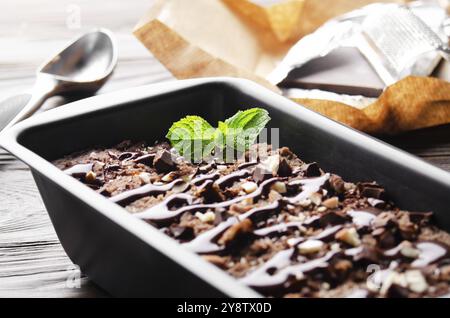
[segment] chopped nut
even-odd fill
[[[331,250],[334,251],[340,251],[341,247],[340,249],[340,244],[338,243],[333,243],[330,247]]]
[[[95,163],[101,167],[103,167],[107,164],[106,163],[99,161],[98,161]]]
[[[428,289],[428,285],[424,277],[421,272],[422,271],[416,270],[410,270],[405,273],[405,278],[409,289],[414,292],[417,293],[422,293]]]
[[[227,170],[227,166],[225,165],[217,165],[217,170],[219,171],[223,171]]]
[[[267,170],[271,172],[273,176],[277,175],[281,159],[279,155],[273,155],[268,157],[261,163],[265,166]]]
[[[450,281],[450,265],[445,265],[447,266],[444,266],[440,269],[439,278],[445,281]]]
[[[310,199],[306,199],[301,201],[300,200],[299,205],[305,208],[309,206],[310,204],[311,206],[311,201]]]
[[[321,213],[322,213],[326,211],[327,211],[327,207],[323,206],[321,206],[316,210]]]
[[[372,222],[372,226],[375,228],[384,228],[388,227],[392,224],[395,224],[395,216],[392,214],[394,213],[386,212],[381,212],[381,213],[377,215],[377,216]]]
[[[345,228],[336,233],[335,238],[355,247],[360,245],[361,243],[359,236],[355,228]]]
[[[170,182],[174,180],[176,178],[177,174],[175,172],[171,172],[165,175],[161,178],[161,181],[166,182]]]
[[[274,202],[275,201],[280,200],[282,199],[282,195],[278,192],[273,190],[271,190],[268,195],[268,199],[270,202]]]
[[[291,247],[292,247],[298,244],[301,239],[297,238],[290,238],[287,240],[287,244]]]
[[[225,231],[218,241],[218,244],[222,245],[226,245],[226,244],[234,239],[238,234],[243,233],[250,232],[252,228],[252,221],[249,219],[244,219],[244,220],[240,222],[233,225]]]
[[[244,213],[250,210],[251,209],[251,205],[247,205],[242,203],[243,201],[240,203],[231,205],[229,209],[230,214],[237,215]]]
[[[277,192],[282,194],[287,192],[286,186],[285,183],[278,181],[272,185],[271,189],[277,191]]]
[[[395,284],[396,285],[403,287],[407,287],[407,283],[405,275],[394,271],[391,271],[383,281],[380,290],[380,294],[385,295],[386,295],[391,286]]]
[[[408,241],[403,241],[401,244],[402,246],[400,250],[400,252],[404,257],[411,258],[415,259],[415,258],[419,257],[421,251],[413,247],[413,245]]]
[[[348,191],[356,189],[356,185],[354,183],[346,182],[345,181],[344,186],[345,191]]]
[[[313,203],[318,206],[319,205],[321,204],[322,200],[322,195],[319,193],[315,192],[311,194],[309,198],[311,201]]]
[[[150,173],[145,172],[141,172],[139,175],[140,180],[144,183],[147,184],[151,182],[151,177]]]
[[[336,175],[332,174],[329,179],[329,183],[331,187],[336,193],[340,194],[345,192],[345,184],[341,177]]]
[[[217,266],[222,267],[226,264],[226,260],[227,261],[225,257],[223,257],[216,255],[205,255],[201,256],[207,261]]]
[[[95,175],[97,174],[92,171],[87,172],[85,178],[86,182],[90,183],[95,182],[97,176]]]
[[[215,218],[215,213],[210,211],[209,211],[205,213],[196,212],[195,215],[199,220],[205,223],[210,223],[214,222]]]
[[[336,197],[332,197],[322,202],[322,205],[330,209],[333,209],[337,207],[339,203],[339,199]]]
[[[256,183],[255,182],[247,181],[241,185],[241,188],[247,193],[251,193],[255,191],[258,187]]]
[[[416,236],[417,229],[417,225],[410,221],[409,213],[401,211],[397,215],[398,228],[400,229],[402,236],[406,239],[414,239]]]
[[[240,204],[241,204],[245,206],[249,206],[253,205],[253,198],[247,198],[245,199],[241,201],[240,200]]]
[[[309,254],[316,253],[320,251],[324,245],[324,244],[322,241],[313,239],[310,239],[298,245],[299,252],[302,254]]]
[[[292,222],[303,222],[306,218],[307,217],[303,214],[299,214],[297,215],[288,215],[287,217],[287,221]]]
[[[349,270],[353,267],[352,263],[348,260],[338,260],[334,266],[335,269],[340,272],[345,272]]]

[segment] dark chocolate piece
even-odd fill
[[[164,150],[159,151],[155,156],[153,162],[153,164],[155,168],[158,173],[166,173],[175,170],[177,165],[176,164],[172,157],[172,155],[169,151],[164,149]]]

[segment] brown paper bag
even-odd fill
[[[373,134],[394,134],[411,130],[435,126],[443,124],[450,123],[450,83],[439,79],[434,78],[414,77],[410,76],[396,83],[385,90],[376,102],[362,109],[358,109],[344,104],[332,101],[305,99],[296,99],[297,102],[309,108],[335,120],[362,131]]]

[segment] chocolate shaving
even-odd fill
[[[317,163],[313,162],[313,163],[303,165],[302,168],[303,171],[305,176],[309,178],[313,177],[317,177],[321,176],[322,172]]]
[[[169,151],[164,149],[164,150],[159,151],[155,156],[153,162],[153,164],[158,173],[166,173],[172,171],[176,169],[176,164],[173,159],[172,155]]]
[[[233,225],[225,231],[218,241],[218,244],[222,245],[226,245],[230,242],[234,240],[239,235],[245,233],[250,233],[252,229],[253,225],[252,221],[249,219],[244,219],[244,220],[240,222]]]
[[[383,199],[385,195],[385,191],[382,187],[375,183],[358,183],[357,187],[360,193],[363,197],[379,199]]]

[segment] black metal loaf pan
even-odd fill
[[[280,129],[280,145],[289,147],[305,161],[317,161],[324,170],[336,173],[351,181],[374,180],[385,186],[390,196],[400,207],[415,211],[434,211],[437,224],[450,231],[450,174],[397,149],[326,118],[249,81],[221,78],[180,81],[128,89],[79,101],[31,118],[4,132],[0,139],[0,145],[29,165],[59,238],[69,257],[95,282],[114,296],[175,296],[208,297],[215,296],[254,297],[259,295],[224,272],[203,260],[148,224],[134,217],[124,209],[103,197],[53,166],[50,161],[76,151],[99,145],[109,146],[126,139],[154,141],[164,136],[171,123],[188,114],[200,115],[212,123],[228,117],[240,109],[262,107],[268,110],[272,118],[269,125]]]

